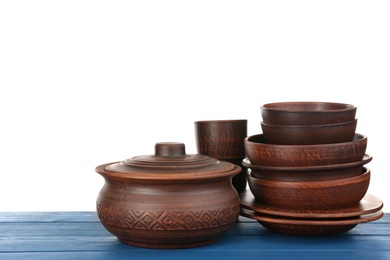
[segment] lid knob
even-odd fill
[[[156,143],[155,148],[155,156],[174,157],[181,157],[186,155],[185,151],[185,147],[184,143],[174,142],[159,142],[161,143]]]

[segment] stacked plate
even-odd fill
[[[322,102],[283,102],[267,104],[261,107],[263,119],[261,123],[263,133],[245,138],[245,151],[248,157],[243,160],[243,165],[248,168],[248,182],[250,190],[240,194],[242,207],[241,215],[258,220],[265,227],[278,232],[296,235],[328,235],[341,233],[351,229],[360,223],[377,220],[383,216],[382,208],[383,204],[381,200],[372,195],[367,193],[370,181],[371,171],[365,165],[371,161],[372,157],[366,153],[367,137],[355,132],[357,119],[355,119],[356,107],[350,104]]]
[[[357,205],[341,209],[325,210],[310,210],[288,209],[281,207],[271,206],[260,202],[256,200],[250,191],[240,192],[241,208],[241,215],[250,218],[257,220],[261,225],[271,230],[278,232],[292,235],[309,236],[316,236],[333,235],[346,232],[352,229],[358,224],[373,221],[379,219],[383,216],[382,208],[383,204],[381,200],[373,195],[367,194]]]

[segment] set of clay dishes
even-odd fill
[[[381,200],[367,192],[369,186],[371,171],[365,165],[372,160],[372,155],[366,154],[367,142],[367,136],[356,132],[357,121],[356,116],[356,106],[349,104],[325,102],[279,102],[265,104],[260,107],[262,116],[261,127],[262,133],[246,137],[244,141],[245,153],[247,157],[243,159],[242,165],[247,168],[247,178],[249,189],[240,193],[240,199],[242,208],[241,215],[255,219],[266,228],[278,232],[293,235],[312,236],[333,235],[345,232],[354,228],[357,224],[377,220],[383,216],[382,208],[383,204]]]

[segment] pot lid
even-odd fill
[[[186,154],[184,144],[175,142],[160,142],[155,145],[155,151],[154,155],[145,155],[137,156],[117,162],[101,165],[96,167],[96,171],[105,177],[133,179],[163,179],[168,180],[181,179],[199,179],[232,176],[241,171],[240,167],[231,163],[217,160],[217,159],[203,155],[195,154]]]

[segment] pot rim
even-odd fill
[[[239,173],[243,169],[239,166],[228,162],[218,161],[218,163],[229,165],[230,163],[233,167],[233,169],[226,171],[202,172],[174,173],[174,168],[172,168],[173,173],[153,173],[152,171],[139,173],[135,172],[125,172],[107,171],[106,168],[108,166],[119,162],[108,163],[100,165],[95,168],[95,171],[101,175],[105,178],[109,179],[113,178],[117,179],[118,178],[125,180],[150,180],[173,181],[200,180],[206,180],[226,178],[231,177]]]

